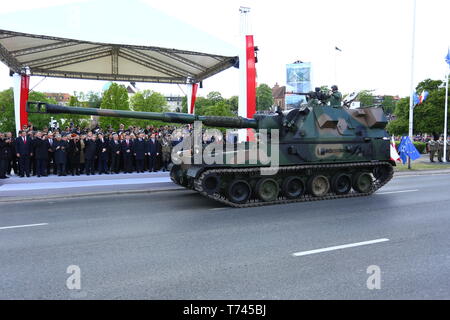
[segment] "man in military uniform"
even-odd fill
[[[435,140],[433,136],[432,136],[430,140],[427,144],[428,144],[428,146],[430,157],[430,162],[434,162],[434,158],[436,153],[438,149],[438,144]]]
[[[442,136],[441,135],[437,143],[438,145],[438,161],[441,162],[442,162],[444,145],[445,141],[444,143],[444,137]]]
[[[332,107],[341,107],[342,95],[338,90],[338,86],[334,85],[331,87],[332,91],[331,95],[329,99],[330,105]]]
[[[169,134],[168,133],[165,137],[164,135],[161,141],[162,157],[162,165],[163,171],[164,173],[167,169],[168,171],[168,166],[170,162],[172,149],[171,140],[171,138]]]
[[[446,158],[447,162],[450,162],[450,136],[448,136],[447,139],[446,154]]]

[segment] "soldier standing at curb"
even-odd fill
[[[162,150],[162,165],[163,171],[164,173],[167,169],[168,171],[168,166],[170,162],[170,159],[172,150],[171,139],[169,133],[168,135],[162,138],[162,144],[161,142]]]
[[[441,135],[437,143],[438,145],[438,161],[441,162],[442,162],[443,153],[444,145],[445,141],[444,143],[443,135],[442,137]]]
[[[447,162],[450,162],[450,137],[447,137],[447,143],[446,158]]]
[[[437,150],[438,150],[438,144],[435,140],[433,136],[432,136],[430,141],[428,141],[428,147],[430,155],[430,162],[434,162],[434,158]]]

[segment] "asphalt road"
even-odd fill
[[[450,174],[441,175],[397,177],[375,195],[369,197],[241,209],[223,207],[190,191],[175,191],[146,194],[105,196],[61,200],[0,203],[0,299],[450,299]],[[66,272],[70,264],[80,267],[81,290],[69,290],[66,285],[71,274]],[[380,289],[368,290],[368,266],[377,266],[380,271]],[[327,251],[309,252],[313,250],[380,239],[373,243]]]

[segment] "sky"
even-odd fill
[[[161,1],[157,0],[56,0],[22,1],[5,1],[0,8],[0,29],[58,36],[83,40],[160,46],[237,56],[242,40],[239,34],[239,6],[251,7],[249,16],[251,33],[258,47],[257,82],[272,86],[276,83],[286,85],[286,64],[299,60],[312,63],[312,86],[337,84],[343,93],[359,90],[373,90],[378,94],[408,96],[410,91],[411,75],[413,0],[280,0],[276,1],[226,0]],[[414,85],[427,78],[443,80],[449,67],[444,61],[450,42],[449,22],[450,0],[417,0],[414,72]],[[30,87],[40,91],[60,92],[87,91],[102,91],[104,81],[56,79],[32,77]],[[231,68],[204,81],[198,95],[204,96],[211,91],[220,91],[225,98],[239,94],[239,74],[237,69]],[[185,86],[137,83],[138,88],[155,90],[166,94],[183,95],[186,90]],[[0,90],[10,87],[12,83],[8,68],[0,62]],[[335,51],[336,45],[343,51]]]

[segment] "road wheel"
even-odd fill
[[[390,174],[390,170],[387,168],[383,166],[379,166],[381,167],[375,167],[373,170],[373,175],[375,178],[376,179],[382,181],[386,180],[389,174]]]
[[[214,173],[207,173],[202,180],[202,183],[201,183],[203,191],[207,193],[209,195],[213,194],[219,191],[220,187],[220,176]]]
[[[228,197],[230,201],[236,203],[241,204],[247,202],[247,201],[250,197],[251,193],[251,188],[248,182],[244,180],[234,180],[228,187]]]
[[[299,197],[303,194],[305,190],[303,181],[298,177],[296,176],[292,176],[284,179],[282,186],[282,193],[286,198],[290,199],[294,199]]]
[[[177,184],[181,185],[180,178],[181,169],[180,166],[176,165],[173,165],[170,172],[170,177],[173,182]]]
[[[273,201],[277,199],[279,192],[279,188],[278,184],[274,179],[268,178],[261,178],[257,183],[255,189],[256,194],[259,199],[266,202]]]
[[[373,182],[372,176],[369,173],[365,172],[358,172],[353,178],[353,189],[360,193],[367,193],[371,191],[372,190]]]
[[[346,194],[351,190],[352,186],[352,182],[351,178],[348,174],[342,173],[338,173],[333,176],[333,177],[331,181],[331,188],[333,192],[339,195]]]
[[[326,195],[329,191],[330,187],[330,183],[327,177],[326,177],[322,175],[317,175],[312,177],[308,179],[307,187],[308,193],[309,193],[316,197],[320,197]]]

